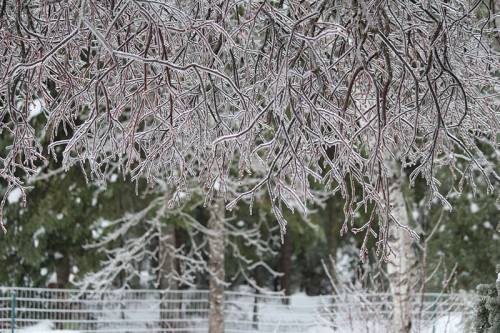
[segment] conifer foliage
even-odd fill
[[[481,333],[492,333],[500,331],[500,279],[498,279],[496,283],[479,285],[476,290],[480,296],[475,305],[476,307],[476,314],[474,324],[476,332]]]

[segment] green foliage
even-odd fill
[[[80,169],[72,168],[71,169],[33,183],[34,189],[26,192],[27,200],[26,207],[22,201],[9,203],[5,210],[8,232],[0,241],[0,265],[10,268],[0,271],[0,283],[4,285],[39,287],[46,287],[51,275],[57,271],[59,288],[68,286],[69,275],[76,279],[88,272],[98,269],[103,256],[98,250],[84,247],[99,239],[104,231],[97,221],[113,220],[128,212],[140,209],[149,201],[148,195],[136,196],[135,185],[129,181],[109,181],[106,188],[87,182]],[[144,193],[143,183],[139,186]]]
[[[72,274],[77,275],[100,264],[94,252],[84,250],[82,246],[92,240],[92,231],[91,224],[96,217],[95,203],[92,199],[92,194],[96,187],[86,185],[80,170],[71,170],[48,179],[36,182],[36,190],[28,191],[27,195],[28,207],[21,202],[12,202],[5,211],[8,230],[8,234],[2,237],[0,244],[0,262],[3,267],[10,267],[0,272],[0,280],[2,284],[25,286],[45,287],[50,274],[61,268]],[[65,268],[60,265],[70,266]]]
[[[492,284],[482,284],[477,286],[477,290],[479,297],[475,304],[475,310],[474,327],[477,333],[495,333],[500,332],[500,280]]]
[[[427,230],[427,236],[435,226],[436,228],[434,235],[428,242],[427,254],[428,258],[427,269],[427,276],[435,269],[439,262],[445,264],[437,271],[450,273],[456,264],[456,271],[454,277],[457,288],[469,290],[479,284],[488,282],[487,277],[493,276],[496,263],[500,262],[500,232],[495,230],[498,213],[498,209],[495,204],[495,196],[479,195],[473,196],[471,194],[449,199],[454,209],[450,212],[442,212],[441,205],[433,206],[431,213],[427,218],[427,224],[423,230]],[[438,274],[430,282],[428,287],[432,290],[440,291],[442,287],[443,274]],[[436,226],[439,220],[440,224]]]

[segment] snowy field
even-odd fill
[[[306,329],[303,329],[298,326],[296,331],[288,331],[291,332],[322,333],[329,333],[333,332],[340,333],[355,333],[360,332],[383,333],[388,333],[387,326],[375,322],[367,323],[359,322],[357,323],[353,323],[353,327],[348,327],[338,328],[334,330],[331,324],[320,325],[322,324],[314,325]],[[461,322],[461,315],[457,314],[440,318],[432,325],[421,331],[421,333],[452,333],[467,332],[462,323]],[[83,331],[69,330],[55,330],[55,326],[53,322],[47,321],[43,321],[38,324],[24,329],[16,330],[14,332],[23,333],[45,333],[49,332],[66,333],[83,333]],[[272,311],[268,313],[274,316],[278,316],[278,320],[283,322],[290,318],[284,317],[280,318],[278,313]],[[275,328],[279,330],[280,323],[278,323]],[[133,329],[125,329],[125,331],[133,331]],[[258,330],[253,330],[253,332],[262,332]],[[289,323],[285,326],[289,327]]]

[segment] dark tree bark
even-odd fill
[[[289,304],[289,298],[288,298],[291,294],[291,268],[292,262],[291,264],[292,248],[292,238],[291,231],[292,230],[288,229],[284,236],[284,240],[282,245],[280,249],[280,267],[283,274],[281,278],[281,288],[284,292],[286,297],[283,300],[283,304]]]
[[[172,274],[175,272],[176,266],[176,261],[173,253],[176,243],[174,225],[167,225],[162,228],[159,237],[159,242],[158,257],[159,261],[158,284],[159,289],[163,291],[176,290],[178,289],[177,282],[172,278]],[[162,293],[162,298],[166,300],[160,304],[161,311],[160,314],[162,328],[178,328],[178,322],[180,311],[178,307],[180,303],[168,301],[178,294],[166,293]]]
[[[70,257],[68,253],[65,253],[58,263],[56,268],[57,280],[57,287],[60,289],[64,289],[69,280],[70,272],[71,268],[70,267]]]

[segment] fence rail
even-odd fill
[[[135,290],[107,291],[106,292],[69,290],[18,288],[0,288],[0,332],[24,332],[28,328],[36,325],[57,330],[94,333],[117,332],[206,332],[208,318],[208,291],[200,290],[167,291]],[[390,318],[392,311],[391,295],[371,293],[352,293],[340,295],[310,296],[300,294],[289,297],[228,291],[225,295],[225,322],[226,332],[305,332],[316,328],[349,329],[353,332],[366,331],[363,327],[372,327],[370,331],[390,332]],[[461,294],[421,294],[415,296],[413,310],[414,332],[424,332],[441,320],[459,317],[461,321],[471,313],[471,299]],[[15,319],[14,331],[12,327],[12,319]]]

